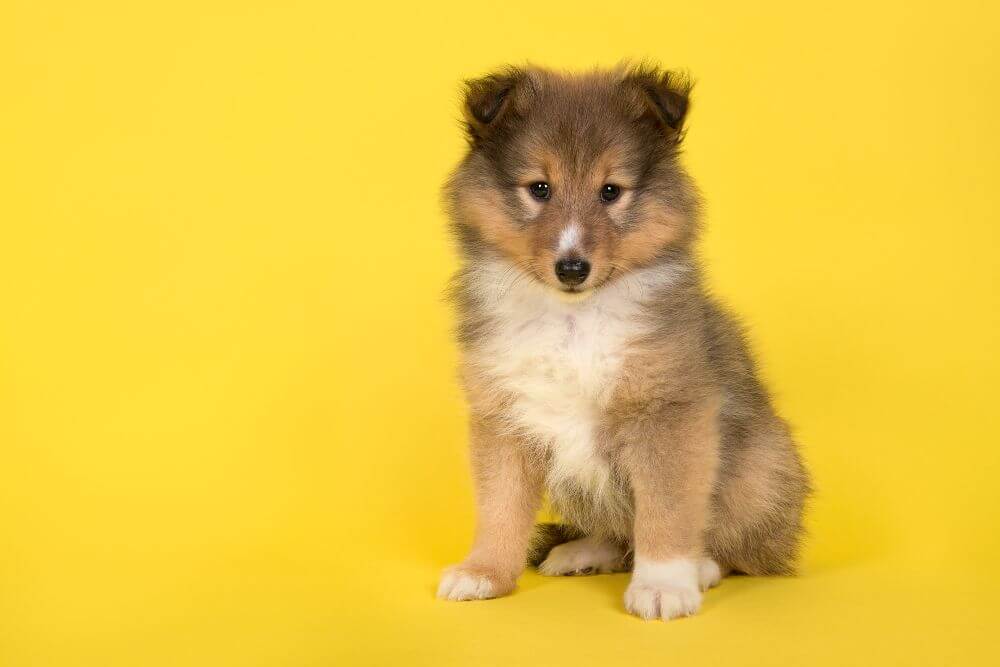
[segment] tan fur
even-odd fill
[[[533,465],[528,454],[516,439],[499,432],[494,421],[488,418],[473,420],[470,434],[471,460],[476,489],[477,515],[477,528],[471,552],[464,562],[454,569],[474,575],[488,578],[493,585],[493,595],[503,595],[513,589],[517,578],[525,567],[527,550],[535,515],[539,509],[542,493],[542,474],[538,466]]]
[[[621,268],[628,269],[645,265],[654,259],[657,252],[679,240],[686,226],[684,221],[675,213],[658,202],[643,202],[639,218],[642,222],[622,236],[616,250],[616,262]]]
[[[633,544],[636,557],[663,560],[679,557],[697,559],[704,555],[704,528],[709,522],[711,492],[715,483],[718,461],[717,401],[712,397],[689,403],[664,403],[662,409],[651,411],[641,408],[616,415],[614,436],[622,445],[621,459],[632,486],[635,500],[635,517],[633,529]]]
[[[538,69],[509,69],[470,83],[465,104],[470,150],[445,188],[463,264],[452,289],[459,316],[463,382],[471,409],[471,448],[478,507],[476,538],[469,558],[446,575],[439,595],[453,600],[489,597],[510,591],[526,560],[531,524],[544,486],[567,527],[546,532],[545,549],[552,549],[552,536],[578,540],[546,565],[549,574],[583,571],[590,556],[599,572],[635,560],[635,575],[626,595],[626,607],[644,618],[670,618],[695,612],[701,593],[727,573],[786,574],[794,570],[809,479],[785,424],[775,413],[757,374],[739,325],[705,291],[693,249],[699,226],[700,199],[678,158],[690,86],[674,74],[648,68],[618,69],[571,76]],[[574,228],[573,252],[592,266],[582,285],[565,287],[554,270],[563,233]],[[552,192],[544,201],[528,198],[526,188],[543,180]],[[598,195],[605,184],[620,186],[622,197],[608,202]],[[535,547],[532,559],[541,564],[546,554]]]
[[[498,193],[486,188],[481,188],[475,196],[463,201],[461,213],[466,219],[473,221],[485,241],[504,251],[518,263],[525,264],[532,255],[531,239],[527,237],[511,224],[499,211]]]

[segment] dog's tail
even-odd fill
[[[533,567],[538,567],[547,557],[552,548],[569,541],[585,537],[584,533],[572,526],[562,523],[538,523],[535,527],[529,547],[528,556],[528,564]]]

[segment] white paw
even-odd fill
[[[629,612],[646,620],[655,619],[668,620],[679,617],[694,615],[700,607],[701,601],[701,595],[698,590],[665,586],[657,586],[637,585],[633,583],[629,585],[625,595],[625,606]]]
[[[657,619],[668,620],[679,617],[693,615],[700,607],[702,596],[698,589],[698,562],[688,559],[674,559],[666,561],[653,561],[637,558],[632,579],[625,593],[625,605],[628,611],[644,619]]]
[[[467,571],[460,567],[457,566],[445,569],[436,594],[438,598],[446,600],[457,601],[492,598],[497,596],[496,588],[489,577]]]
[[[538,568],[539,573],[548,576],[579,575],[616,572],[625,570],[623,563],[623,554],[617,546],[610,542],[592,537],[587,537],[562,544],[553,548],[545,560]]]
[[[710,558],[705,558],[699,561],[698,570],[698,575],[699,587],[701,591],[706,591],[719,584],[722,578],[722,572],[718,563],[714,560]]]

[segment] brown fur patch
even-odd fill
[[[515,438],[501,434],[492,418],[474,418],[470,428],[471,460],[476,491],[477,513],[477,526],[473,545],[466,560],[458,567],[464,571],[489,577],[500,595],[512,589],[517,577],[524,568],[535,516],[541,503],[543,473],[530,459],[527,452]]]
[[[629,269],[641,267],[651,263],[663,249],[669,247],[680,239],[686,227],[685,221],[678,214],[662,204],[654,201],[642,203],[638,223],[624,234],[618,244],[615,255],[615,265]]]
[[[479,232],[483,240],[507,254],[517,265],[526,265],[532,256],[531,238],[527,236],[506,217],[499,202],[499,195],[491,189],[483,188],[476,190],[471,197],[462,200],[460,212]]]

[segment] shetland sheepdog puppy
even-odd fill
[[[473,546],[465,561],[444,571],[437,596],[450,600],[486,599],[509,594],[527,563],[552,576],[632,571],[624,597],[626,610],[645,619],[668,619],[695,614],[705,591],[730,573],[768,575],[793,573],[809,480],[785,422],[777,416],[736,321],[707,294],[693,248],[699,228],[700,195],[678,159],[691,87],[685,76],[644,65],[570,75],[533,67],[506,69],[466,83],[464,106],[468,150],[444,189],[462,261],[451,292],[457,310],[462,380],[471,412],[470,443],[478,517]],[[533,527],[544,493],[563,522]]]

